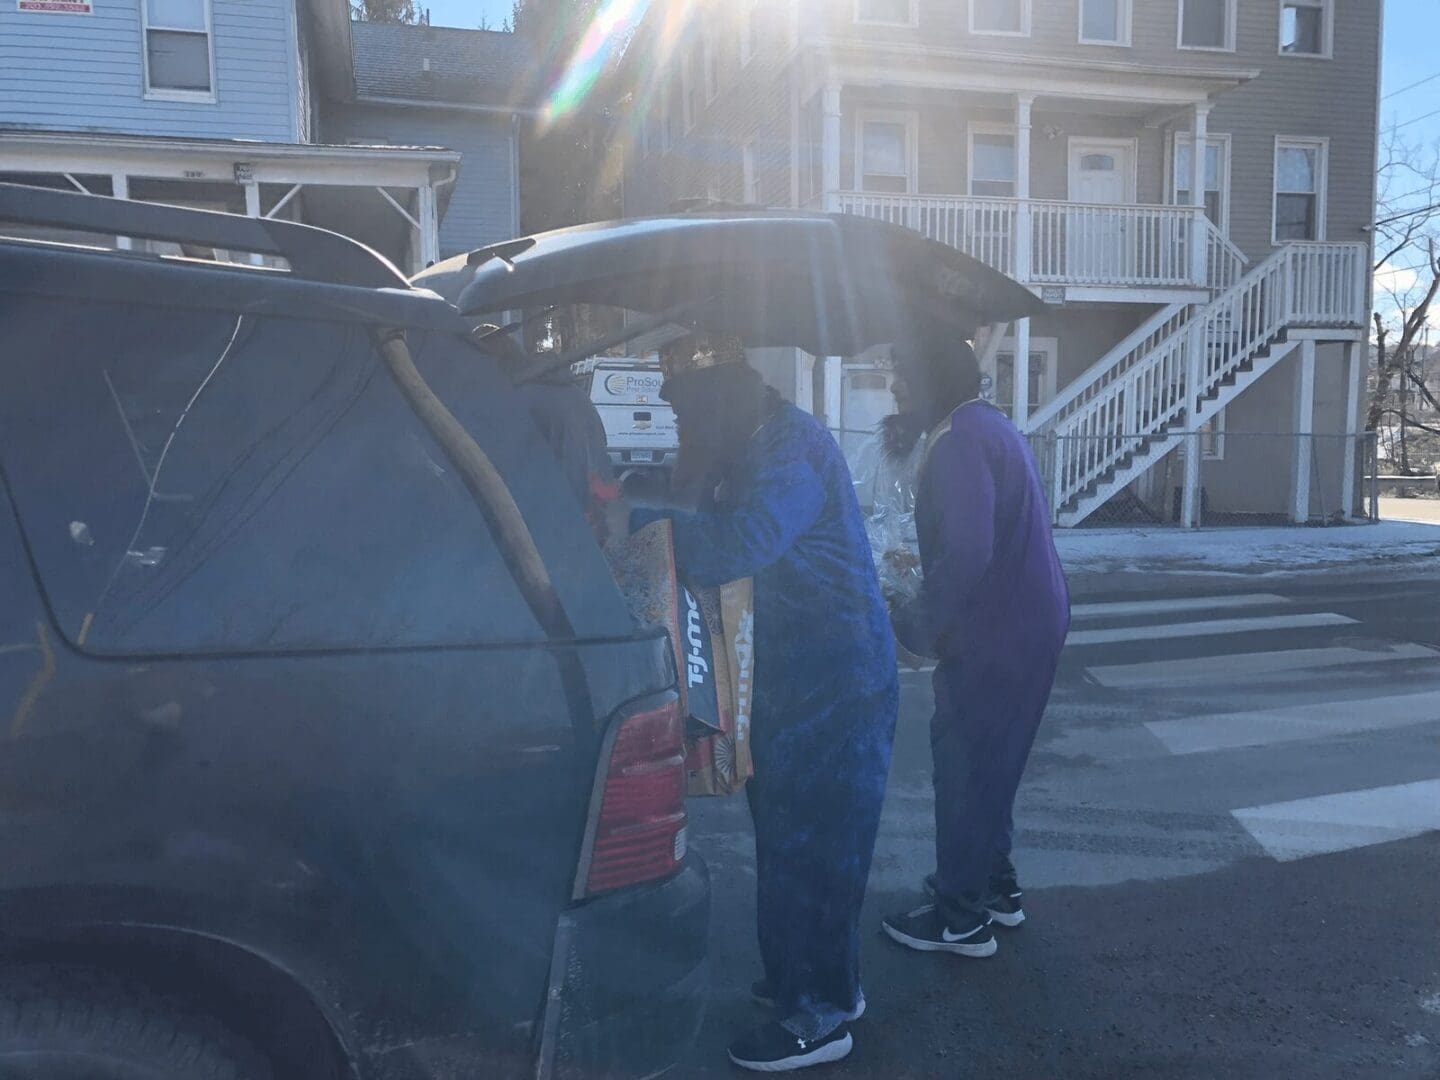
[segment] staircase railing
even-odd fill
[[[1129,458],[1142,453],[1181,419],[1198,422],[1200,406],[1277,340],[1283,330],[1293,326],[1363,326],[1365,249],[1357,244],[1302,243],[1283,246],[1200,308],[1178,310],[1152,322],[1115,348],[1068,391],[1031,420],[1032,436],[1055,440],[1052,495],[1057,512],[1088,491]]]

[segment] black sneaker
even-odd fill
[[[986,910],[996,924],[1008,928],[1018,927],[1024,922],[1026,917],[1022,907],[1023,894],[1017,882],[1012,879],[1006,882],[991,881],[992,898],[986,902]],[[932,874],[925,877],[923,885],[925,893],[934,901],[940,900],[937,878]]]
[[[988,913],[996,923],[1005,927],[1012,928],[1020,926],[1026,919],[1022,904],[1023,894],[1017,883],[1011,882],[1004,885],[992,886],[993,895],[986,905]]]
[[[965,957],[980,958],[994,955],[999,947],[992,930],[992,919],[987,915],[967,915],[961,921],[963,925],[949,925],[949,920],[941,916],[936,904],[928,904],[907,913],[890,916],[881,921],[886,934],[899,943],[920,951],[949,953]]]
[[[774,991],[767,979],[760,979],[753,982],[750,991],[752,999],[759,1005],[772,1009],[777,1008]],[[847,1017],[847,1021],[852,1022],[862,1018],[866,1010],[866,1001],[862,992],[857,1005],[851,1014]]]
[[[729,1051],[730,1060],[739,1067],[756,1072],[783,1072],[839,1061],[848,1056],[853,1048],[853,1038],[844,1024],[822,1038],[813,1040],[803,1040],[776,1022],[770,1022],[731,1044]]]

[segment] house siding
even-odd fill
[[[664,81],[653,87],[641,87],[631,122],[623,128],[628,162],[624,195],[626,214],[658,213],[679,198],[712,197],[736,202],[744,198],[742,152],[747,139],[756,138],[757,172],[764,203],[783,207],[791,204],[791,54],[786,4],[761,4],[756,9],[758,48],[746,66],[741,66],[739,7],[727,5],[713,11],[711,41],[716,49],[720,90],[714,102],[706,103],[702,87],[695,124],[689,132],[684,131],[680,89],[681,53],[669,67]],[[675,140],[668,153],[662,150],[657,131],[663,95],[670,95],[677,120]],[[648,118],[656,126],[648,154],[641,150],[641,126]],[[694,77],[703,80],[703,73],[697,69]]]
[[[299,91],[295,57],[293,0],[213,0],[212,16],[215,102],[146,101],[140,0],[96,0],[92,16],[38,14],[0,6],[0,126],[42,130],[117,133],[294,142]]]
[[[459,174],[438,233],[441,257],[457,254],[516,236],[514,171],[516,150],[509,116],[431,107],[399,107],[368,105],[331,105],[323,115],[327,140],[340,142],[445,147],[463,154]]]

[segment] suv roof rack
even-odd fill
[[[327,230],[291,222],[12,184],[0,184],[0,222],[203,246],[285,258],[293,276],[322,283],[367,288],[411,288],[403,273],[380,254],[352,239]]]

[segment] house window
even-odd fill
[[[682,65],[681,77],[682,87],[682,106],[684,130],[688,132],[696,124],[700,111],[701,76],[703,66],[700,43],[696,43],[691,48]]]
[[[719,78],[718,55],[715,37],[708,25],[701,41],[700,46],[703,62],[703,71],[706,103],[711,103],[718,97],[720,88]]]
[[[970,32],[981,34],[1026,35],[1030,33],[1030,0],[970,0]]]
[[[1225,410],[1221,409],[1216,415],[1200,426],[1200,439],[1202,459],[1211,460],[1223,460],[1225,452]]]
[[[143,0],[144,21],[146,93],[155,96],[213,97],[210,7],[208,0]]]
[[[1280,22],[1280,53],[1287,55],[1324,57],[1330,54],[1330,36],[1331,0],[1284,0],[1281,5]]]
[[[858,121],[858,129],[857,179],[861,191],[904,195],[914,191],[914,118],[905,114],[862,114]]]
[[[742,165],[743,199],[748,205],[763,205],[757,154],[757,140],[752,137],[742,146]]]
[[[1323,140],[1290,139],[1281,138],[1275,143],[1273,236],[1274,242],[1321,240],[1324,236],[1326,161],[1326,148]]]
[[[972,129],[970,144],[970,192],[971,196],[1014,197],[1016,193],[1016,150],[1014,133],[1008,131]]]
[[[1179,47],[1184,48],[1235,51],[1236,0],[1180,0],[1180,16]]]
[[[917,14],[914,0],[856,0],[854,19],[858,23],[872,23],[913,26],[917,21]]]
[[[1204,204],[1208,218],[1223,232],[1228,229],[1228,194],[1229,180],[1228,139],[1213,137],[1206,140],[1205,181]],[[1175,205],[1184,206],[1194,205],[1190,188],[1192,177],[1192,138],[1187,134],[1176,135],[1174,150],[1172,196]]]
[[[742,67],[748,65],[758,50],[758,14],[761,0],[740,0],[740,62]]]
[[[1081,0],[1079,39],[1082,43],[1129,46],[1131,33],[1131,0]]]

